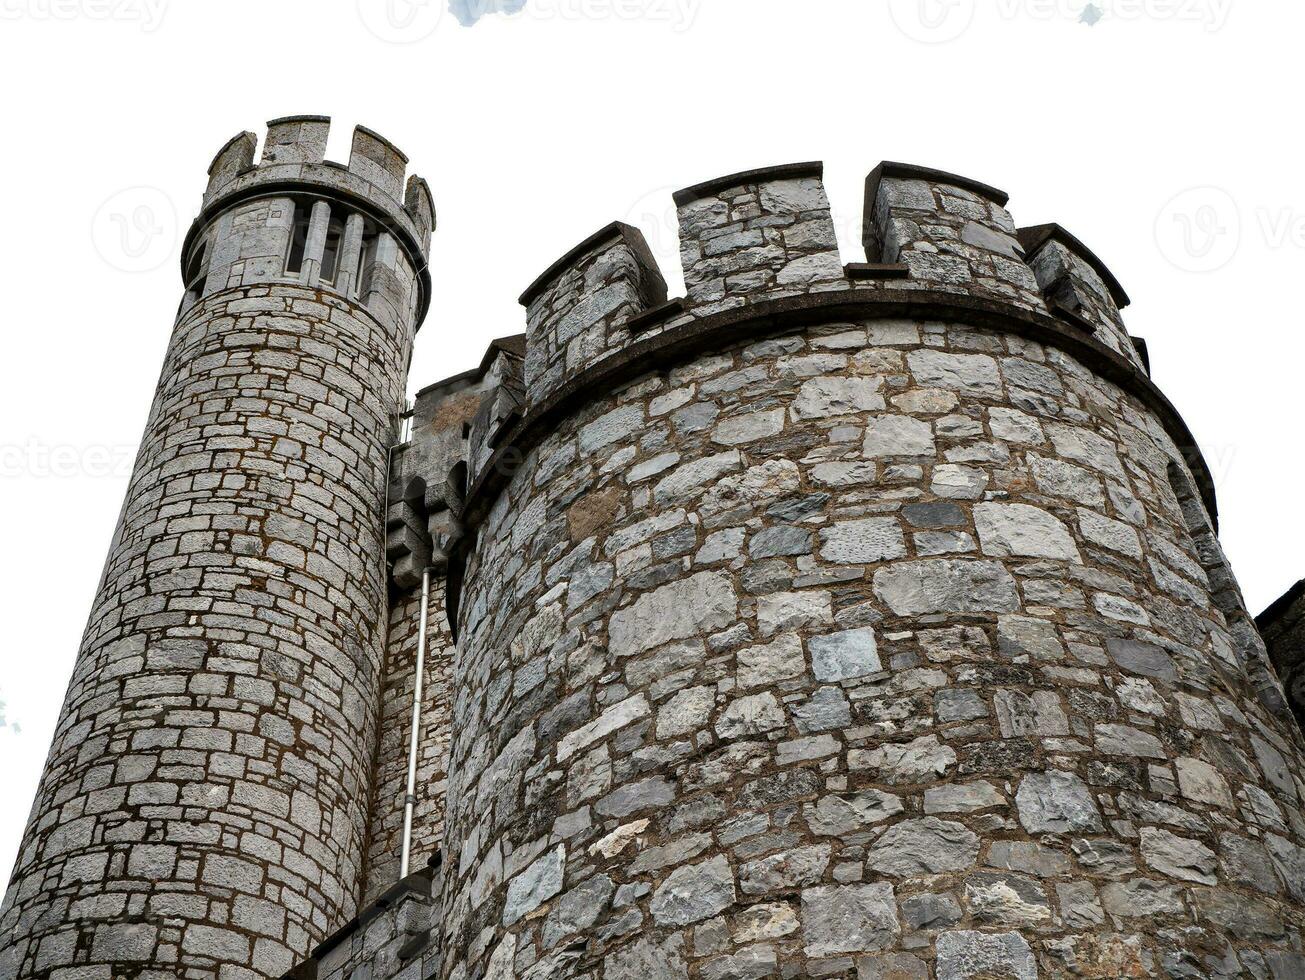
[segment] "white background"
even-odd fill
[[[517,294],[564,250],[616,217],[643,226],[675,291],[680,285],[670,191],[725,172],[823,158],[846,261],[857,261],[863,177],[883,158],[951,170],[1007,189],[1018,224],[1061,222],[1105,259],[1134,298],[1128,325],[1150,342],[1157,381],[1184,414],[1217,474],[1225,544],[1255,612],[1305,574],[1305,517],[1301,516],[1302,278],[1305,238],[1299,99],[1305,4],[1218,0],[1099,0],[1106,16],[1093,27],[1080,22],[1081,0],[529,0],[525,10],[463,27],[435,0],[413,8],[398,0],[253,0],[0,0],[2,347],[0,355],[0,628],[0,877],[11,867],[120,506],[180,294],[176,248],[198,206],[210,158],[229,136],[285,113],[333,114],[332,159],[346,160],[351,126],[361,121],[396,141],[432,185],[440,218],[433,251],[434,302],[414,357],[412,390],[476,365],[489,340],[525,329]]]

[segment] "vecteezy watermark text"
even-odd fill
[[[41,479],[110,478],[129,478],[132,472],[135,453],[134,447],[97,445],[49,445],[33,438],[22,444],[0,445],[0,479],[31,478]]]
[[[396,44],[413,44],[429,38],[446,22],[470,28],[489,14],[507,15],[515,19],[572,22],[595,21],[641,21],[669,24],[677,33],[690,29],[703,0],[357,0],[358,14],[365,27],[380,40]]]
[[[995,0],[981,5],[979,0],[888,0],[888,7],[892,20],[903,34],[921,43],[940,44],[956,40],[969,30],[981,13],[986,18],[994,13],[1003,22],[1023,19],[1047,22],[1058,21],[1090,25],[1115,22],[1165,21],[1196,24],[1211,32],[1222,30],[1229,18],[1235,0]]]
[[[162,25],[169,0],[0,0],[0,19],[14,21],[22,20],[68,22],[79,20],[137,23],[146,34],[158,30]]]

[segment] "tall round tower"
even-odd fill
[[[120,521],[13,878],[0,913],[0,977],[261,979],[286,970],[353,915],[360,894],[386,616],[384,514],[388,452],[403,399],[412,342],[429,300],[426,258],[435,214],[425,181],[405,178],[406,157],[366,128],[357,129],[348,167],[324,161],[329,119],[298,117],[272,121],[258,165],[254,134],[235,137],[214,160],[204,204],[183,251],[185,293]]]
[[[1057,225],[1017,229],[994,187],[923,168],[884,164],[869,178],[863,263],[843,266],[818,165],[796,165],[724,178],[677,194],[687,297],[672,302],[637,230],[613,224],[564,256],[525,294],[529,328],[519,404],[504,412],[489,398],[454,479],[465,538],[450,567],[449,608],[458,628],[438,954],[445,978],[814,978],[1305,977],[1305,781],[1301,741],[1216,538],[1211,479],[1182,420],[1149,378],[1145,348],[1123,328],[1124,290],[1094,253]]]

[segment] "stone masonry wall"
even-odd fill
[[[369,832],[367,876],[363,902],[368,903],[398,881],[409,754],[414,683],[421,595],[419,589],[394,600],[391,605],[385,672],[382,694],[380,746],[375,766],[375,782]],[[428,630],[421,735],[419,739],[417,798],[413,828],[412,870],[422,869],[438,854],[443,835],[444,800],[447,789],[447,766],[452,694],[451,685],[453,641],[445,613],[443,576],[433,577],[427,618]]]
[[[10,889],[0,914],[0,976],[108,980],[115,977],[252,979],[281,974],[354,914],[362,870],[382,664],[378,619],[384,606],[381,523],[385,460],[394,411],[401,404],[413,324],[388,327],[348,301],[301,287],[280,284],[220,292],[203,299],[176,325],[129,492]]]
[[[1300,927],[1305,923],[1305,763],[1294,733],[1260,704],[1209,584],[1168,475],[1182,454],[1143,405],[1056,348],[955,323],[837,322],[719,350],[600,394],[533,449],[480,528],[461,596],[442,916],[443,975],[451,978],[856,976],[865,978],[1305,976]]]

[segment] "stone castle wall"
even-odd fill
[[[1305,766],[1301,736],[1271,662],[1291,668],[1297,603],[1274,619],[1266,650],[1218,542],[1212,482],[1189,431],[1148,376],[1145,347],[1124,328],[1125,290],[1088,247],[1057,225],[1017,229],[1002,191],[952,174],[886,162],[866,182],[863,262],[843,265],[818,163],[723,177],[676,193],[687,295],[673,300],[638,230],[615,223],[570,250],[524,293],[526,335],[495,341],[479,368],[419,392],[406,442],[393,446],[413,336],[429,301],[430,192],[391,143],[360,127],[348,167],[325,163],[326,119],[298,116],[272,122],[258,163],[252,133],[221,150],[183,261],[187,291],[124,513],[0,924],[0,980],[147,979],[522,980],[856,976],[865,980],[1132,977],[1305,977]],[[433,580],[412,876],[398,877],[422,571]]]
[[[678,194],[688,297],[659,307],[639,242],[618,225],[571,252],[530,290],[526,374],[551,380],[525,389],[525,411],[469,446],[467,534],[451,587],[458,637],[439,945],[444,977],[764,977],[1302,976],[1305,758],[1214,532],[1208,476],[1179,418],[1146,377],[1144,359],[1118,314],[1128,297],[1086,246],[1056,226],[1017,231],[1000,192],[964,179],[889,163],[869,178],[866,265],[840,267],[818,168],[802,165],[719,180]]]
[[[830,975],[929,977],[1080,975],[1237,975],[1236,956],[1250,969],[1298,971],[1305,861],[1300,752],[1291,732],[1259,705],[1210,590],[1168,475],[1178,451],[1143,406],[1054,348],[961,325],[888,320],[828,324],[722,351],[637,380],[566,422],[531,455],[486,522],[466,574],[454,728],[444,935],[448,976],[511,976],[583,939],[586,977]]]
[[[392,601],[382,699],[379,748],[375,765],[372,813],[369,825],[364,905],[398,882],[410,745],[421,588]],[[443,836],[452,700],[452,639],[444,604],[444,580],[441,575],[432,583],[427,622],[427,646],[421,730],[419,738],[417,801],[414,813],[411,867],[418,871],[438,856]]]

